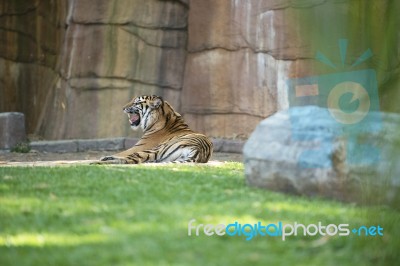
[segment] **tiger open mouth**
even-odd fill
[[[139,114],[134,112],[135,113],[128,113],[129,121],[130,125],[133,126],[138,126],[140,123],[140,116]]]

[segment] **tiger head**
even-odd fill
[[[123,107],[123,111],[128,115],[130,125],[133,130],[138,130],[139,126],[145,131],[150,128],[159,120],[161,116],[165,114],[163,106],[164,106],[164,100],[158,96],[153,95],[151,96],[141,96],[134,98],[127,104]]]

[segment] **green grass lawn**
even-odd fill
[[[247,187],[243,173],[243,163],[227,163],[221,166],[189,165],[138,166],[72,166],[66,167],[0,168],[0,265],[199,265],[394,265],[399,263],[400,233],[400,213],[386,207],[365,207],[325,200],[291,196]],[[249,241],[243,236],[192,236],[188,236],[188,221],[196,219],[195,225],[208,223],[212,224],[240,222],[253,223],[260,221],[264,223],[313,223],[334,224],[347,223],[352,227],[364,225],[379,225],[384,228],[384,236],[358,236],[354,235],[325,237],[319,236],[293,236],[284,241],[278,237],[258,236]]]

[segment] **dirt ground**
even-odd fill
[[[50,153],[33,151],[26,153],[5,152],[0,151],[0,165],[24,165],[25,162],[27,165],[31,165],[36,162],[37,163],[33,165],[41,165],[45,162],[51,162],[56,163],[58,160],[61,164],[70,163],[82,163],[86,160],[92,161],[97,160],[101,157],[107,155],[112,155],[118,152],[112,151],[94,151],[71,153]],[[233,161],[242,162],[243,158],[242,154],[230,153],[214,153],[210,161],[219,161],[217,162]]]

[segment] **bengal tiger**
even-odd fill
[[[213,149],[213,144],[205,135],[194,132],[189,127],[184,121],[181,115],[173,109],[169,103],[158,96],[153,95],[151,96],[141,96],[134,98],[127,104],[123,107],[123,111],[127,114],[130,125],[133,130],[137,130],[140,126],[143,131],[143,137],[131,148],[115,155],[102,157],[97,163],[102,164],[136,164],[152,162],[154,163],[171,162],[183,162],[206,163],[210,159]]]

